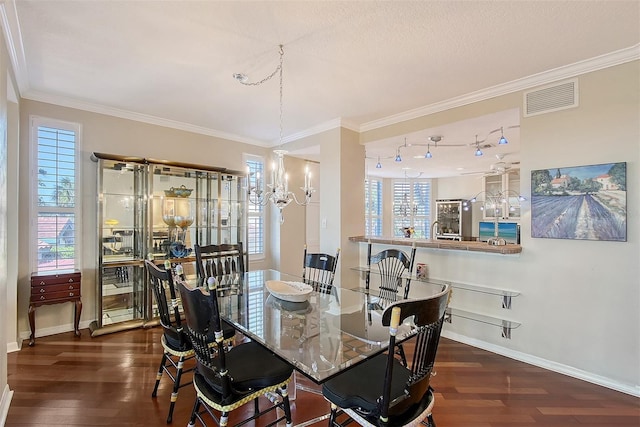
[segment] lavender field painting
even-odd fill
[[[531,203],[532,237],[543,238],[573,239],[611,241],[626,241],[626,162],[537,170],[531,172],[531,184],[532,192]]]

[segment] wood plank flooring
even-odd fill
[[[164,426],[170,399],[170,379],[164,376],[156,399],[151,394],[162,350],[160,344],[161,328],[128,331],[90,338],[88,330],[83,330],[81,339],[70,333],[38,338],[34,347],[23,346],[22,351],[8,354],[8,383],[14,393],[6,423],[7,427],[37,426],[41,427],[74,426]],[[503,427],[640,426],[640,399],[442,338],[432,384],[436,392],[434,418],[439,427]],[[329,406],[321,396],[298,390],[292,406],[294,423],[298,424],[328,412]],[[193,386],[181,388],[174,413],[173,426],[187,425],[194,398]],[[261,426],[266,420],[247,424]],[[326,420],[313,425],[326,426]]]

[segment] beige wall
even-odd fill
[[[81,172],[83,177],[80,190],[82,197],[82,294],[83,308],[80,328],[86,328],[90,322],[96,318],[96,207],[96,164],[90,160],[90,153],[95,152],[153,158],[224,167],[235,170],[244,170],[243,153],[267,156],[270,150],[251,145],[223,140],[212,137],[54,105],[27,100],[22,101],[20,115],[20,199],[19,210],[21,218],[28,218],[29,204],[31,197],[29,154],[30,116],[39,116],[81,124]],[[47,335],[72,329],[73,304],[59,304],[39,307],[36,312],[37,334]],[[24,245],[19,248],[18,293],[18,328],[24,339],[29,331],[27,316],[31,267],[29,263],[29,248]],[[20,236],[29,236],[29,221],[22,221],[19,226]]]
[[[10,299],[15,293],[15,285],[9,282],[7,273],[8,261],[9,229],[10,223],[7,215],[8,209],[8,202],[15,193],[15,188],[12,188],[8,170],[9,152],[7,141],[8,125],[7,98],[7,83],[10,66],[4,38],[0,36],[0,342],[4,345],[10,338],[6,326],[14,323],[7,317],[14,311],[7,308],[13,303]],[[0,353],[0,425],[4,425],[12,393],[7,385],[7,356],[6,347]]]
[[[519,291],[521,295],[513,299],[513,310],[501,310],[499,298],[454,290],[454,301],[459,307],[520,321],[523,325],[513,331],[511,340],[500,338],[500,328],[458,318],[445,327],[445,335],[468,343],[630,393],[640,395],[640,243],[639,205],[640,113],[640,60],[579,76],[579,107],[521,119],[521,193],[530,197],[530,176],[531,170],[615,162],[627,162],[627,242],[614,242],[531,238],[530,202],[524,202],[521,224],[523,253],[517,256],[502,256],[449,251],[419,250],[415,261],[428,263],[431,277],[509,289]],[[362,134],[364,142],[405,132],[521,106],[523,93],[515,93]],[[436,198],[457,197],[468,191],[474,178],[467,178],[472,181],[438,180]]]

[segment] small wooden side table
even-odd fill
[[[81,274],[78,270],[73,272],[56,274],[34,273],[31,276],[31,293],[28,314],[31,334],[30,337],[29,346],[35,345],[35,308],[43,305],[64,303],[67,302],[74,302],[74,329],[76,336],[80,336],[79,326],[79,322],[82,309],[81,294]]]

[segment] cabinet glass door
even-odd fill
[[[242,219],[244,206],[243,202],[242,177],[227,175],[223,175],[221,181],[220,206],[220,243],[227,243],[234,244],[243,240],[242,236],[246,234],[243,227],[244,222]]]
[[[152,256],[153,260],[185,257],[191,254],[193,250],[193,245],[196,241],[196,228],[195,221],[197,205],[196,186],[198,175],[197,171],[174,166],[152,165],[151,175],[152,179],[151,192],[149,196],[151,201],[150,222],[152,229],[150,245],[153,249]]]
[[[494,219],[496,216],[501,217],[503,209],[501,200],[502,200],[503,185],[502,184],[502,175],[491,175],[485,177],[485,191],[483,207],[483,215],[484,219]]]
[[[101,314],[101,326],[143,318],[144,314],[145,297],[142,276],[142,263],[145,251],[145,243],[143,239],[145,222],[145,203],[142,195],[145,184],[146,166],[110,160],[102,160],[99,176],[99,219],[100,223],[99,284],[101,288],[100,310]]]
[[[506,175],[507,181],[508,196],[507,201],[508,207],[507,211],[508,213],[507,217],[510,219],[519,219],[521,216],[521,201],[519,200],[520,188],[520,175],[519,170],[514,170],[516,171],[511,171]]]
[[[437,220],[438,234],[442,235],[446,235],[450,234],[457,235],[460,233],[460,229],[461,211],[460,213],[461,203],[456,201],[450,202],[436,202],[437,206]]]

